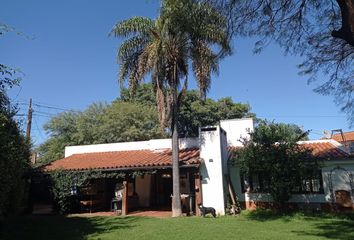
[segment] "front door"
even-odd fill
[[[165,209],[171,209],[171,196],[173,191],[172,188],[172,178],[170,173],[159,173],[155,174],[152,180],[152,191],[151,198],[152,206],[156,208]]]

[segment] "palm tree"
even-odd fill
[[[127,38],[118,49],[118,61],[120,65],[119,78],[121,85],[127,81],[132,93],[145,76],[150,75],[155,90],[160,122],[162,129],[169,120],[172,134],[172,160],[173,182],[172,216],[178,216],[182,215],[181,206],[179,176],[179,146],[177,125],[179,107],[187,88],[189,67],[190,63],[202,97],[204,98],[210,86],[212,72],[218,73],[218,60],[230,53],[229,39],[226,33],[226,22],[222,15],[209,5],[199,3],[193,0],[162,0],[160,15],[156,20],[140,17],[135,17],[116,23],[111,32],[114,36]],[[185,80],[181,87],[181,79]],[[214,53],[216,48],[218,52]]]

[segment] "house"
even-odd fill
[[[42,169],[44,173],[60,169],[74,171],[100,170],[106,172],[121,172],[128,173],[140,171],[142,174],[120,180],[114,179],[104,179],[93,181],[86,191],[86,198],[80,199],[83,205],[95,206],[104,210],[109,210],[116,193],[117,186],[121,186],[122,194],[122,213],[126,214],[133,210],[144,209],[171,209],[172,179],[172,172],[171,165],[172,159],[170,138],[145,141],[77,146],[69,146],[65,148],[65,158],[53,162],[47,165]],[[249,137],[248,133],[254,129],[253,119],[222,120],[218,126],[201,127],[198,138],[180,139],[180,181],[182,202],[184,211],[193,214],[199,214],[197,205],[201,203],[205,206],[214,207],[218,215],[225,215],[230,196],[234,192],[245,209],[252,209],[261,206],[271,205],[272,200],[269,194],[264,191],[265,184],[260,176],[250,176],[246,179],[240,173],[238,165],[229,165],[232,149],[243,146],[240,139]],[[353,179],[354,169],[354,156],[350,154],[342,144],[332,139],[308,141],[298,143],[311,150],[313,158],[324,159],[324,166],[316,179],[304,179],[297,192],[295,192],[289,202],[299,207],[312,207],[326,209],[338,206],[348,209],[353,209],[354,191]]]
[[[348,132],[344,132],[344,133],[340,130],[339,129],[340,133],[334,134],[330,138],[342,144],[349,149],[347,150],[354,153],[354,131]]]

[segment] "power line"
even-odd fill
[[[42,133],[42,132],[39,127],[35,118],[34,117],[34,121],[37,131],[38,131],[40,136],[42,140],[45,140],[45,138]]]
[[[46,115],[54,117],[58,114],[48,113],[50,112],[44,112],[36,110],[33,112]]]
[[[56,107],[44,105],[36,104],[34,102],[33,106],[34,105],[38,107],[52,109],[64,111],[74,111],[70,109]]]
[[[13,116],[27,116],[28,114],[19,113],[21,114],[18,113]]]
[[[296,115],[283,115],[285,116],[279,115],[262,115],[261,116],[257,116],[257,117],[262,118],[344,118],[347,116],[333,115]]]
[[[80,110],[76,110],[65,107],[55,105],[51,104],[41,103],[42,102],[33,101],[33,105],[38,107],[43,108],[58,110],[63,111],[78,111]],[[24,102],[17,102],[17,104],[22,105],[28,105],[28,103]]]
[[[42,117],[53,118],[53,116],[45,115],[41,114],[37,114],[35,113],[32,115]]]

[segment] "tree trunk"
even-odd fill
[[[177,73],[176,64],[174,64],[173,83],[172,90],[171,95],[172,93],[172,103],[171,110],[172,114],[171,119],[172,141],[172,166],[173,186],[172,209],[172,217],[177,217],[182,215],[181,201],[180,190],[180,185],[179,162],[179,151],[178,128],[178,115],[177,92]]]
[[[352,46],[354,47],[354,0],[336,0],[340,8],[341,15],[342,21],[342,25],[340,29],[332,31],[332,35],[333,37],[342,39]]]

